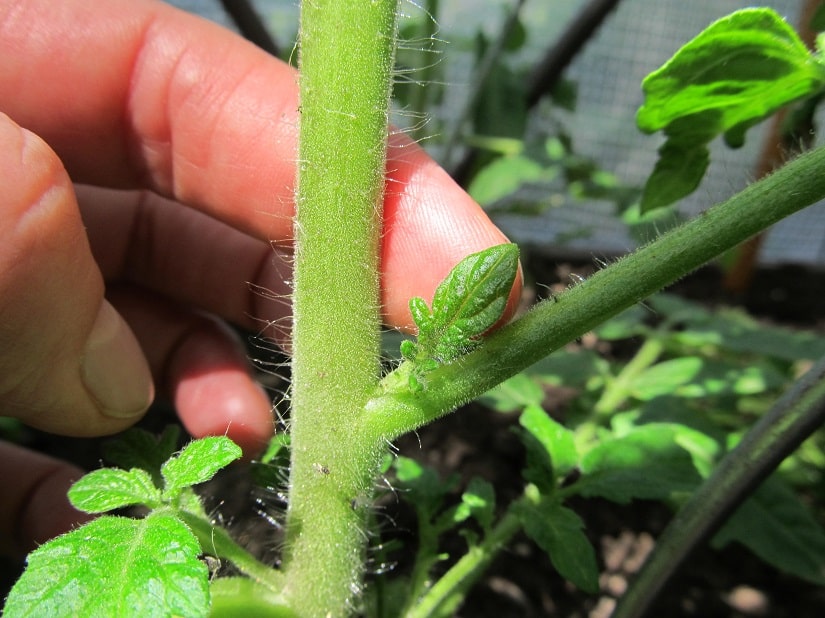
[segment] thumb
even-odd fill
[[[131,330],[103,296],[104,288],[101,274],[93,258],[68,175],[52,150],[39,138],[0,113],[0,174],[5,184],[0,199],[0,414],[16,417],[33,427],[66,435],[99,435],[119,431],[137,420],[151,402],[153,391],[149,367]]]

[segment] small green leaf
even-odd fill
[[[464,258],[439,285],[434,294],[433,303],[433,315],[440,327],[455,323],[463,323],[462,328],[472,336],[480,335],[493,326],[502,314],[518,269],[518,249],[516,245],[508,243],[492,247]]]
[[[431,311],[423,300],[415,298],[410,301],[411,312],[419,330],[417,348],[417,363],[430,358],[438,362],[448,362],[469,351],[478,343],[478,338],[493,326],[502,316],[518,269],[518,248],[512,244],[502,244],[468,256],[456,265],[435,291]]]
[[[115,509],[140,504],[156,509],[161,503],[161,492],[154,484],[148,472],[137,468],[126,470],[111,468],[105,468],[88,473],[73,484],[68,493],[69,500],[75,508],[88,513],[102,513]]]
[[[640,210],[643,214],[674,203],[694,192],[701,182],[710,163],[710,153],[706,147],[689,144],[680,144],[669,140],[658,150],[659,158],[643,189],[640,205]]]
[[[221,469],[242,456],[242,449],[228,438],[223,436],[214,436],[195,440],[183,448],[178,455],[170,459],[162,466],[161,471],[165,481],[165,495],[175,495],[180,489],[208,481]]]
[[[408,340],[403,340],[400,344],[399,348],[401,353],[402,358],[409,360],[414,360],[418,353],[418,347],[414,341]]]
[[[533,434],[526,430],[518,432],[525,448],[526,462],[522,472],[523,479],[536,486],[541,495],[552,495],[558,486],[549,452],[544,446]]]
[[[453,520],[457,523],[473,517],[478,521],[483,530],[487,531],[491,528],[495,507],[495,494],[493,486],[489,482],[477,477],[473,477],[462,495],[462,500],[453,514]]]
[[[615,413],[611,419],[611,426],[617,435],[626,434],[626,430],[617,429],[614,419],[626,415],[631,417],[631,425],[638,426],[652,423],[675,424],[681,424],[698,430],[710,435],[714,435],[723,442],[726,432],[697,412],[695,405],[690,400],[672,395],[664,395],[643,403],[640,407],[624,413]]]
[[[786,378],[769,363],[756,361],[746,366],[723,361],[706,360],[698,357],[684,357],[659,363],[639,374],[631,384],[630,389],[634,397],[643,401],[666,395],[673,395],[690,398],[732,395],[751,395],[763,393],[786,383]]]
[[[257,460],[250,462],[250,475],[256,486],[265,488],[269,491],[275,492],[280,491],[288,485],[287,472],[290,453],[290,439],[289,434],[280,432],[272,437],[264,454]]]
[[[290,443],[290,435],[287,433],[278,433],[272,437],[264,454],[261,456],[260,461],[264,463],[270,463],[281,458],[289,453]]]
[[[394,461],[394,466],[399,494],[414,507],[423,525],[429,524],[430,520],[441,509],[445,496],[457,485],[457,477],[453,476],[442,481],[433,469],[422,465],[410,458],[400,456]]]
[[[526,156],[518,154],[498,158],[481,169],[473,179],[468,189],[471,196],[483,206],[488,206],[499,200],[513,193],[526,183],[538,182],[544,179],[548,174],[540,163]]]
[[[559,574],[585,592],[596,593],[599,589],[598,577],[599,573],[594,550],[583,531],[583,522],[573,511],[555,502],[543,502],[537,505],[530,505],[522,510],[521,517],[525,532],[543,550],[547,553]]]
[[[763,560],[786,572],[818,585],[825,585],[825,530],[793,491],[777,477],[771,477],[735,512],[713,539],[712,546],[719,548],[733,541],[743,544]]]
[[[5,605],[4,614],[7,618],[48,616],[55,618],[126,616],[158,617],[181,616],[206,616],[209,609],[208,569],[198,558],[201,546],[188,528],[172,514],[156,512],[141,520],[103,516],[73,531],[58,537],[40,547],[29,555],[27,568],[12,590]]]
[[[699,357],[687,356],[659,363],[651,367],[637,376],[628,387],[635,398],[645,401],[664,395],[676,394],[679,388],[695,382],[703,369],[705,360]]]
[[[419,330],[429,330],[432,319],[432,314],[425,300],[417,296],[409,300],[409,306],[412,317]]]
[[[522,427],[535,437],[548,453],[556,477],[563,477],[577,466],[579,457],[576,446],[574,433],[557,422],[552,418],[540,407],[532,405],[527,407],[521,415],[519,421]]]
[[[421,478],[424,473],[425,468],[415,460],[404,456],[397,456],[393,463],[397,479],[404,484],[413,484]]]
[[[582,457],[580,467],[583,476],[572,486],[577,494],[588,497],[599,496],[618,503],[626,503],[633,499],[667,500],[676,493],[693,491],[701,480],[691,453],[682,446],[680,436],[685,432],[693,431],[686,427],[664,424],[647,424],[634,429],[624,436],[601,442]]]
[[[672,396],[661,396],[650,401],[634,412],[627,412],[635,418],[631,422],[636,426],[642,426],[646,424],[667,424],[675,427],[674,441],[691,453],[695,467],[702,477],[706,479],[720,454],[721,444],[725,444],[726,432],[703,415],[698,413],[695,407],[688,399]],[[618,434],[617,421],[622,415],[617,413],[611,420],[611,425]],[[627,429],[621,433],[629,433]]]

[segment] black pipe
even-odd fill
[[[221,4],[226,12],[234,22],[240,32],[245,38],[273,56],[279,56],[279,49],[277,44],[249,0],[220,0]]]

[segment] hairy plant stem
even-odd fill
[[[387,132],[387,118],[396,33],[396,0],[353,2],[346,0],[319,0],[302,3],[300,43],[300,138],[296,204],[293,351],[290,429],[292,449],[284,567],[286,586],[284,592],[292,608],[302,617],[341,616],[349,613],[362,576],[365,540],[365,508],[380,457],[380,441],[359,440],[360,416],[377,383],[380,367],[379,247]]]
[[[406,363],[385,379],[374,398],[369,402],[366,432],[390,439],[428,423],[480,395],[608,319],[785,217],[825,197],[825,148],[818,148],[790,162],[773,174],[751,185],[745,190],[606,268],[557,297],[541,303],[523,317],[489,336],[478,349],[452,362],[440,366],[426,375],[426,388],[412,393],[403,377]]]

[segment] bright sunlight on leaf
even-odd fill
[[[138,520],[119,517],[105,516],[53,540],[30,554],[27,569],[10,593],[3,614],[10,618],[25,616],[73,617],[80,616],[139,616],[143,617],[202,616],[207,614],[209,605],[207,566],[199,560],[200,545],[186,526],[176,516],[163,512],[154,512],[144,519]]]
[[[184,447],[178,455],[170,459],[162,466],[161,471],[166,483],[165,491],[170,494],[182,488],[198,484],[209,480],[221,469],[233,461],[241,457],[243,451],[227,437],[217,436],[197,440]]]
[[[115,509],[138,504],[142,504],[154,509],[161,505],[161,491],[155,486],[148,472],[138,468],[127,470],[105,468],[88,473],[76,482],[68,492],[69,499],[74,507],[88,513],[101,513]]]
[[[811,54],[793,29],[773,9],[760,8],[741,10],[717,21],[684,46],[662,67],[642,81],[646,99],[637,116],[638,127],[649,134],[663,129],[669,140],[660,148],[660,158],[645,188],[642,200],[642,210],[647,211],[672,203],[692,192],[700,182],[708,163],[707,143],[721,133],[732,147],[741,146],[747,129],[789,103],[816,93],[825,86],[825,67],[819,57]]]

